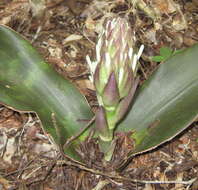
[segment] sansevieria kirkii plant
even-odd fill
[[[86,58],[90,68],[91,73],[90,80],[93,81],[96,91],[98,101],[99,105],[99,108],[96,114],[96,127],[99,133],[100,139],[104,142],[111,142],[113,138],[113,133],[117,123],[121,120],[127,111],[129,107],[138,84],[139,80],[137,76],[138,61],[143,51],[144,47],[143,44],[140,48],[137,54],[135,53],[134,46],[133,34],[130,26],[126,18],[117,17],[107,21],[99,37],[96,47],[96,61],[91,61],[88,55]]]
[[[138,64],[138,60],[143,50],[143,46],[141,46],[139,52],[135,50],[132,32],[126,19],[117,17],[105,22],[104,28],[99,37],[96,48],[96,61],[92,62],[87,55],[87,59],[91,69],[91,79],[95,85],[99,106],[95,116],[92,112],[84,97],[74,85],[54,71],[52,67],[46,63],[30,43],[19,34],[13,30],[6,26],[0,25],[0,103],[14,110],[21,112],[32,112],[36,113],[42,124],[43,129],[65,153],[69,157],[78,161],[84,162],[84,159],[80,158],[76,151],[81,143],[85,141],[93,127],[97,126],[98,132],[95,136],[99,136],[99,144],[107,159],[111,158],[112,152],[117,141],[112,140],[115,132],[127,133],[128,137],[133,139],[134,147],[127,155],[121,158],[121,162],[118,167],[122,168],[133,156],[152,149],[173,138],[192,123],[198,116],[198,66],[197,62],[198,44],[181,51],[173,55],[158,67],[144,84],[139,88],[136,96],[134,97],[132,107],[128,109],[138,84],[138,78],[137,74]],[[91,125],[96,117],[95,125]],[[83,121],[89,121],[87,124]]]

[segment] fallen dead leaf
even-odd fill
[[[64,45],[70,42],[75,41],[81,40],[83,37],[83,36],[75,34],[72,34],[68,36],[68,37],[63,40],[62,44]]]

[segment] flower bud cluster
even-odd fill
[[[113,138],[113,129],[115,128],[116,124],[123,116],[127,111],[136,88],[138,83],[136,79],[137,64],[140,57],[143,51],[144,46],[142,45],[139,50],[137,54],[134,51],[133,46],[132,31],[127,20],[124,18],[117,17],[107,21],[104,28],[99,37],[96,47],[96,61],[92,62],[88,56],[86,57],[91,73],[90,80],[94,83],[96,90],[97,97],[99,104],[99,109],[96,115],[96,124],[100,134],[101,139],[108,141]]]

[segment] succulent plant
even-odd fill
[[[88,136],[95,126],[91,124],[94,119],[99,132],[95,137],[100,137],[100,145],[104,145],[102,151],[111,155],[115,144],[112,140],[114,131],[130,134],[130,138],[134,140],[134,148],[127,155],[123,157],[119,168],[123,167],[131,157],[146,151],[153,149],[163,143],[173,138],[192,123],[197,118],[198,112],[198,69],[197,58],[198,46],[197,44],[178,53],[173,55],[157,68],[153,74],[149,78],[138,90],[132,104],[132,109],[128,108],[138,84],[138,78],[136,73],[138,68],[137,62],[143,50],[142,45],[136,56],[134,46],[131,36],[131,30],[126,19],[120,18],[116,18],[107,21],[104,29],[100,35],[98,43],[96,47],[96,61],[92,63],[87,55],[87,59],[90,66],[92,75],[90,77],[96,86],[96,91],[100,106],[95,117],[85,99],[75,87],[68,81],[55,72],[52,67],[44,62],[44,61],[27,40],[11,29],[0,24],[0,103],[14,110],[22,112],[35,112],[41,121],[43,129],[70,158],[83,162],[84,160],[77,154],[76,149]],[[130,84],[126,76],[133,79]],[[126,90],[129,86],[130,90]]]

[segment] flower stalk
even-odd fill
[[[132,37],[132,31],[127,19],[118,17],[107,21],[104,28],[99,36],[99,38],[96,47],[96,61],[91,61],[88,55],[86,58],[91,72],[90,79],[94,84],[99,105],[98,113],[97,111],[96,116],[96,127],[98,130],[100,139],[107,142],[111,142],[113,138],[113,132],[117,124],[123,117],[126,113],[129,107],[138,84],[138,77],[136,77],[138,66],[138,61],[143,51],[144,46],[142,45],[136,55],[135,51],[133,47],[134,43]]]

